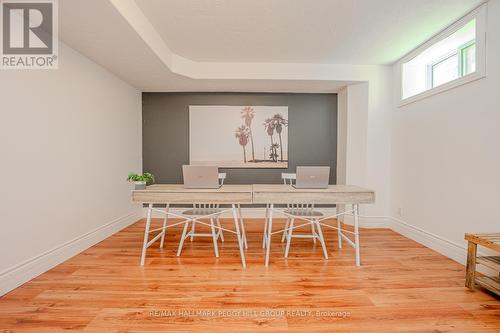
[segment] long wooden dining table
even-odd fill
[[[188,222],[193,222],[204,224],[201,220],[213,217],[214,214],[193,217],[175,213],[170,209],[170,205],[177,204],[191,205],[205,203],[228,205],[228,208],[221,208],[216,214],[231,213],[234,221],[234,230],[220,227],[216,228],[236,234],[243,269],[246,267],[245,254],[246,234],[240,229],[244,227],[243,218],[241,214],[241,205],[254,204],[262,204],[266,205],[264,240],[266,247],[265,263],[268,267],[271,242],[271,236],[285,230],[273,231],[273,214],[277,213],[287,215],[284,209],[278,205],[300,203],[338,205],[351,205],[352,209],[345,209],[333,215],[320,217],[319,221],[322,226],[338,229],[340,225],[334,226],[326,223],[328,219],[337,218],[346,215],[352,215],[354,219],[354,231],[340,230],[339,235],[339,243],[343,239],[350,245],[355,248],[356,265],[360,266],[359,215],[359,204],[372,204],[375,200],[375,191],[351,185],[331,185],[324,189],[298,189],[289,185],[267,184],[241,185],[224,185],[216,189],[194,189],[186,188],[181,184],[154,184],[143,190],[132,190],[132,201],[138,203],[147,205],[147,214],[141,258],[140,264],[144,265],[147,248],[159,239],[162,248],[167,229]],[[151,230],[151,219],[153,211],[158,211],[165,216],[162,227]],[[181,218],[181,221],[171,224],[167,223],[169,217]],[[149,234],[159,231],[150,241]],[[353,234],[354,240],[350,239],[346,234]],[[159,208],[154,205],[165,205],[165,208]],[[307,217],[301,217],[304,221],[309,221]]]

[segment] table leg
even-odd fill
[[[191,230],[191,234],[190,241],[192,242],[194,238],[194,236],[193,236],[195,233],[196,222],[194,220],[190,223],[192,223]]]
[[[221,225],[219,216],[217,216],[216,219],[217,226],[219,227],[218,233],[218,237],[220,237],[222,242],[224,242],[224,237],[222,229],[221,230],[222,226]]]
[[[245,248],[246,249],[248,249],[248,247],[246,233],[245,227],[242,215],[241,208],[240,204],[237,205],[238,209],[238,213],[241,224],[241,229],[242,237]]]
[[[293,235],[294,221],[296,219],[292,218],[291,218],[289,223],[287,225],[287,230],[285,230],[286,234],[286,238],[287,242],[286,243],[285,253],[284,257],[287,258],[288,258],[289,251],[291,243],[292,235]]]
[[[269,210],[268,227],[266,240],[266,253],[265,266],[268,267],[269,263],[270,250],[272,231],[272,218],[274,206],[273,204],[270,204]]]
[[[318,237],[322,246],[322,247],[324,254],[325,259],[328,259],[328,254],[327,250],[326,245],[322,231],[320,223],[319,224],[318,220],[315,220],[316,228],[318,233]]]
[[[341,222],[344,222],[344,217],[343,213],[345,213],[346,209],[346,205],[342,204],[336,204],[336,210],[337,214],[342,214],[338,216],[337,219],[340,219]]]
[[[473,243],[469,241],[468,244],[467,260],[466,271],[466,277],[465,286],[470,289],[474,288],[475,274],[476,266],[477,244]]]
[[[235,225],[235,227],[240,254],[241,259],[243,268],[246,268],[245,253],[244,255],[243,243],[240,231],[239,224],[239,219],[237,215],[237,211],[236,206],[235,204],[232,204],[232,212]]]
[[[338,248],[341,249],[342,247],[342,223],[340,218],[338,216],[337,219],[337,225],[338,243]]]
[[[218,245],[217,240],[217,234],[215,230],[214,219],[212,216],[210,219],[210,223],[212,235],[213,242],[215,255],[217,257],[219,257]]]
[[[164,244],[164,242],[166,234],[166,227],[168,219],[169,205],[168,203],[166,206],[164,221],[163,224],[163,226],[161,240],[160,244],[160,248],[163,248]]]
[[[177,253],[177,256],[180,256],[183,246],[186,236],[187,230],[189,223],[190,222],[184,222],[184,226],[180,241]]]
[[[265,222],[263,236],[262,244],[262,248],[264,248],[266,247],[267,237],[267,230],[268,218],[269,206],[270,205],[266,204],[265,217]]]
[[[316,243],[317,234],[315,230],[315,223],[311,223],[311,234],[313,237],[312,236],[313,242],[315,245]]]
[[[354,227],[355,245],[356,265],[359,266],[361,265],[360,260],[360,251],[359,230],[359,207],[358,203],[353,205],[354,215]]]
[[[142,251],[140,264],[143,266],[145,262],[146,253],[147,249],[147,245],[149,237],[149,231],[151,222],[152,208],[153,206],[151,202],[148,206],[148,209],[146,223],[144,237]]]
[[[284,242],[285,238],[288,233],[290,221],[290,217],[288,215],[284,230],[282,235],[281,242]]]

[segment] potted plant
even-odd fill
[[[145,189],[147,184],[152,184],[154,181],[154,177],[155,176],[150,173],[146,172],[142,174],[139,174],[131,172],[127,177],[127,181],[132,182],[135,184],[135,189],[137,190],[141,190]]]

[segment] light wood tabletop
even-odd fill
[[[147,187],[145,190],[134,190],[132,193],[132,199],[134,202],[147,203],[178,203],[182,204],[205,203],[227,203],[231,204],[248,203],[252,203],[252,185],[225,185],[216,189],[193,189],[185,188],[183,184],[156,184]]]
[[[289,185],[277,184],[273,185],[265,184],[253,184],[253,203],[269,203],[277,204],[300,203],[333,204],[350,204],[373,203],[375,200],[375,191],[351,185],[330,185],[324,189],[298,189]]]

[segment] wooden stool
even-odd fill
[[[498,274],[500,271],[500,256],[489,256],[477,257],[477,245],[480,245],[495,251],[500,252],[500,233],[480,234],[466,234],[464,239],[468,241],[468,249],[465,286],[471,290],[476,284],[500,296],[500,277]],[[496,271],[498,276],[484,276],[476,277],[476,264],[481,264],[490,268]]]

